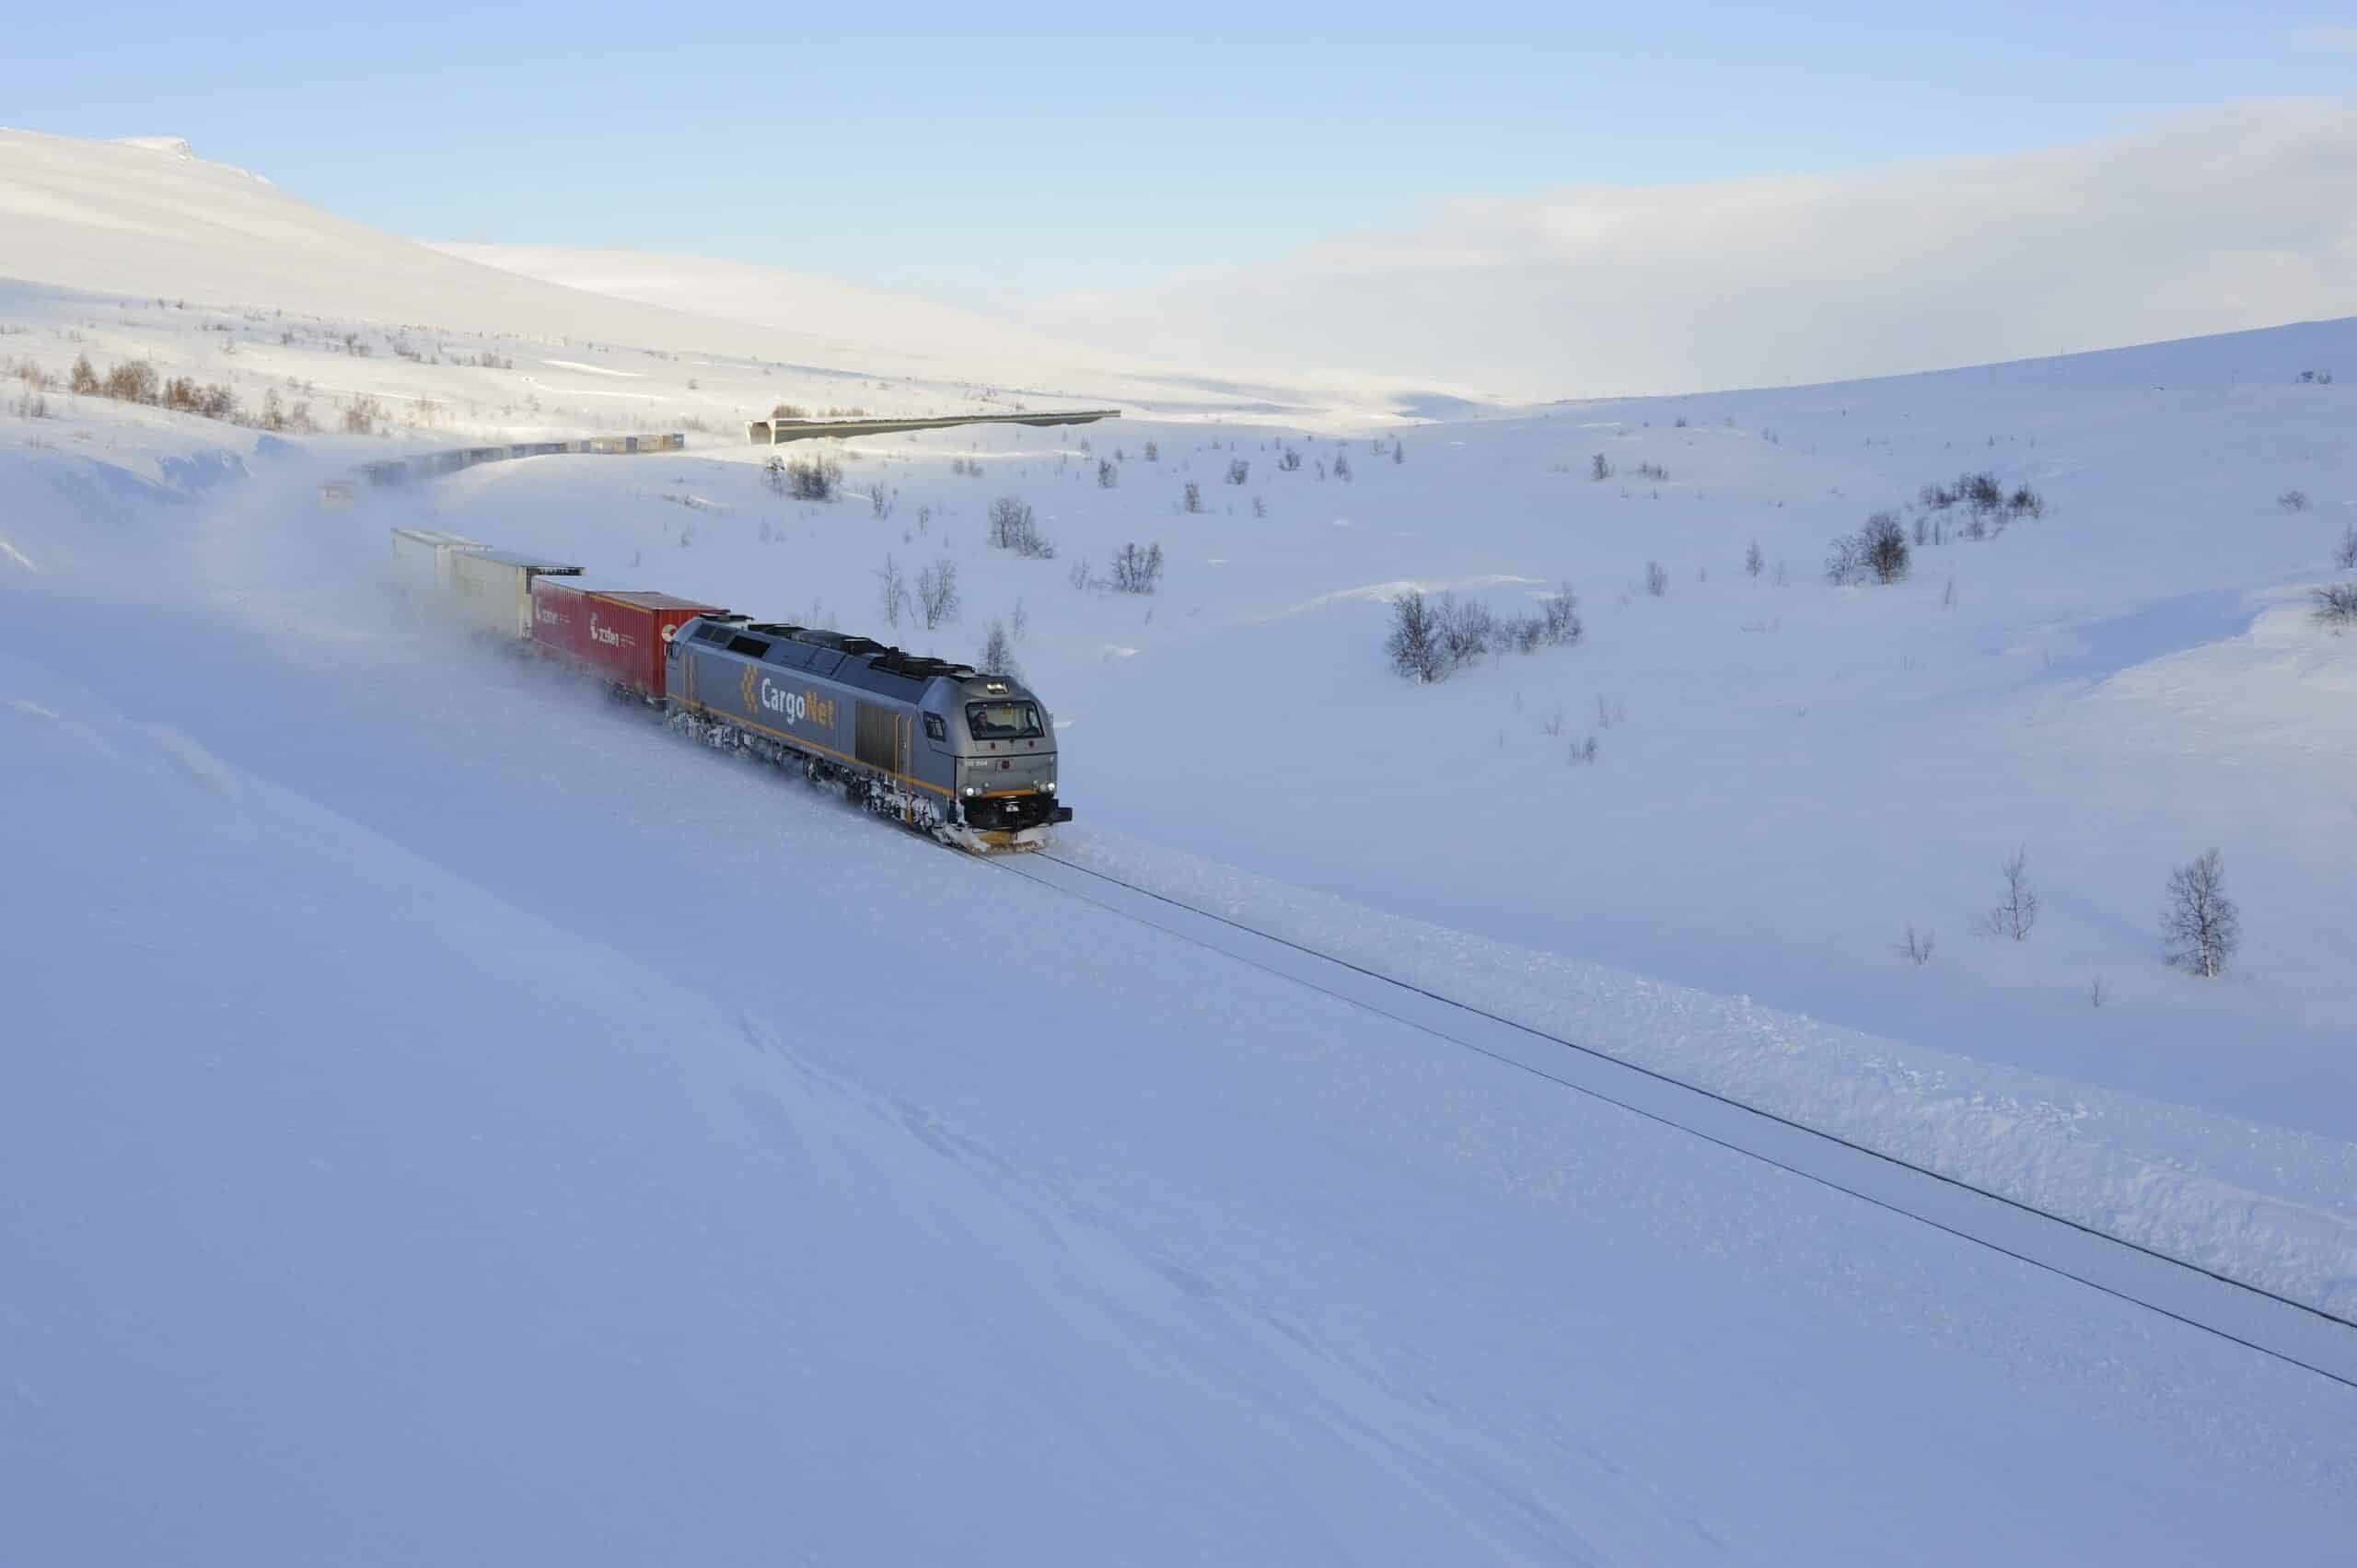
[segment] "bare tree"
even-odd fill
[[[1117,487],[1120,482],[1120,470],[1111,460],[1100,459],[1097,465],[1097,481],[1100,488],[1109,489]]]
[[[1276,464],[1282,471],[1297,471],[1303,467],[1302,456],[1297,449],[1288,447],[1282,451]]]
[[[1248,459],[1237,458],[1230,459],[1225,476],[1225,483],[1241,486],[1248,482],[1249,464]]]
[[[1577,597],[1569,581],[1560,584],[1559,592],[1540,598],[1542,641],[1552,645],[1569,645],[1577,644],[1584,634],[1584,624],[1577,612]]]
[[[881,480],[870,483],[865,492],[871,505],[872,516],[878,520],[888,519],[894,508],[889,490]]]
[[[1332,466],[1332,471],[1335,477],[1347,482],[1353,481],[1353,475],[1348,459],[1347,453],[1338,452]]]
[[[1863,560],[1877,582],[1887,584],[1900,580],[1908,575],[1910,557],[1909,542],[1896,513],[1886,510],[1872,514],[1861,529],[1860,540]]]
[[[1906,930],[1900,951],[1917,968],[1928,964],[1935,949],[1935,934],[1927,930],[1921,933],[1910,923]]]
[[[1745,559],[1744,567],[1747,575],[1756,579],[1762,575],[1765,568],[1764,556],[1756,540],[1748,547]]]
[[[1394,670],[1404,678],[1428,683],[1443,679],[1447,663],[1432,607],[1422,593],[1411,590],[1392,599],[1392,623],[1385,646]]]
[[[2171,869],[2161,919],[2167,961],[2206,979],[2221,977],[2239,946],[2239,909],[2223,890],[2223,862],[2218,851],[2212,847],[2189,865]]]
[[[1158,443],[1149,439],[1144,445],[1143,454],[1144,460],[1150,462],[1159,462],[1159,451]]]
[[[933,630],[957,618],[960,608],[957,562],[945,554],[920,572],[916,584],[917,608],[926,630]]]
[[[978,660],[979,667],[984,672],[1021,678],[1007,629],[1003,622],[993,620],[990,624]]]
[[[1592,455],[1590,475],[1592,482],[1599,482],[1610,477],[1613,470],[1604,453],[1598,452]]]
[[[877,580],[879,610],[888,626],[898,628],[902,611],[910,607],[909,596],[904,575],[893,556],[888,553],[882,567],[874,573]]]
[[[1666,596],[1669,578],[1666,568],[1656,561],[1647,562],[1644,579],[1644,587],[1647,593],[1653,597],[1659,598]]]
[[[2285,510],[2293,512],[2305,512],[2311,508],[2312,500],[2305,491],[2293,487],[2282,493],[2277,498],[2278,505]]]
[[[1445,655],[1451,668],[1469,666],[1492,650],[1496,639],[1496,618],[1487,605],[1477,599],[1458,599],[1452,594],[1443,594],[1439,598],[1434,618]]]
[[[1200,514],[1204,510],[1200,487],[1196,482],[1190,480],[1184,483],[1182,494],[1182,506],[1184,511],[1190,514]]]
[[[2357,568],[2357,524],[2347,527],[2333,557],[2335,565],[2345,570]]]
[[[1983,934],[2024,941],[2036,923],[2040,905],[2039,896],[2027,882],[2026,847],[2020,847],[2003,863],[2002,870],[2006,890],[2002,901],[1983,916],[1980,928]]]

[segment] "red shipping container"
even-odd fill
[[[604,586],[578,577],[542,576],[532,579],[532,641],[544,652],[648,698],[665,695],[666,646],[679,626],[698,615],[719,612],[719,608],[662,593]]]

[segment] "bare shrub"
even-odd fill
[[[1569,753],[1569,761],[1575,765],[1594,765],[1598,760],[1600,752],[1599,743],[1596,737],[1590,736],[1573,745]]]
[[[2342,538],[2335,551],[2333,558],[2334,564],[2342,569],[2357,569],[2357,525],[2351,525],[2345,528]]]
[[[1839,586],[1853,586],[1872,581],[1887,584],[1906,576],[1911,554],[1906,534],[1895,512],[1880,511],[1872,515],[1857,532],[1837,538],[1829,547],[1826,567],[1827,579]]]
[[[1670,478],[1670,472],[1666,467],[1657,463],[1645,462],[1638,465],[1633,471],[1639,477],[1656,483],[1666,482]]]
[[[1920,932],[1910,923],[1907,928],[1899,950],[1916,968],[1928,964],[1934,953],[1936,943],[1935,934],[1928,930]]]
[[[786,491],[796,500],[817,502],[832,502],[842,479],[842,464],[830,457],[812,455],[786,460],[782,468]]]
[[[1032,508],[1017,495],[999,496],[989,507],[986,537],[991,547],[1009,550],[1027,559],[1053,559],[1055,547],[1039,532]]]
[[[957,561],[945,555],[921,570],[916,582],[916,607],[924,627],[928,632],[956,619],[961,607]]]
[[[1224,478],[1228,484],[1240,486],[1248,483],[1249,475],[1249,463],[1248,459],[1237,458],[1230,459]]]
[[[1591,481],[1600,482],[1609,478],[1614,470],[1603,452],[1598,452],[1592,455],[1590,473]]]
[[[1143,454],[1144,460],[1150,462],[1159,462],[1159,451],[1158,443],[1149,439],[1144,445]]]
[[[104,396],[117,401],[154,405],[159,399],[159,379],[152,365],[143,360],[133,360],[117,365],[106,376],[100,389]]]
[[[1282,471],[1297,471],[1303,467],[1303,460],[1301,455],[1297,449],[1288,447],[1283,450],[1277,460],[1277,465]]]
[[[2319,587],[2314,591],[2317,605],[2314,613],[2316,621],[2338,633],[2357,625],[2357,581]]]
[[[1646,592],[1653,597],[1665,598],[1670,576],[1666,568],[1658,561],[1648,561],[1645,571],[1643,584]]]
[[[1200,514],[1204,510],[1200,486],[1197,482],[1189,481],[1184,483],[1182,494],[1182,509],[1190,514]]]
[[[771,412],[771,418],[775,419],[807,419],[809,411],[804,406],[790,402],[781,401],[774,404]]]
[[[374,435],[385,413],[381,407],[372,397],[359,396],[344,408],[340,426],[345,434]]]
[[[86,353],[78,355],[69,375],[69,389],[78,395],[99,395],[102,384]]]
[[[1756,540],[1748,546],[1744,562],[1744,568],[1747,575],[1756,579],[1761,575],[1765,568],[1765,558]]]
[[[1116,591],[1146,596],[1155,592],[1164,569],[1164,558],[1161,546],[1155,542],[1142,550],[1135,542],[1124,544],[1112,557],[1109,581]]]
[[[2002,901],[1983,916],[1979,929],[1985,935],[2024,941],[2037,922],[2041,899],[2027,881],[2026,848],[2019,848],[2003,863],[2002,872],[2006,889]]]
[[[2288,512],[2300,513],[2311,510],[2312,500],[2305,491],[2293,487],[2282,493],[2276,498],[2278,505]]]
[[[1346,482],[1353,481],[1353,472],[1350,465],[1347,453],[1338,452],[1333,462],[1332,470],[1333,476]]]
[[[1099,459],[1097,465],[1097,482],[1101,489],[1116,488],[1120,482],[1120,470],[1112,461]]]
[[[2206,979],[2221,977],[2240,944],[2239,911],[2223,890],[2223,862],[2218,851],[2212,847],[2190,864],[2171,869],[2161,919],[2166,961]]]
[[[891,494],[886,484],[880,481],[870,482],[865,493],[870,504],[872,516],[878,520],[888,519],[895,507]]]

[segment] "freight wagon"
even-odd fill
[[[541,577],[580,575],[580,566],[505,551],[480,549],[452,552],[447,561],[447,606],[468,628],[518,641],[529,636],[533,622],[531,584]]]
[[[487,545],[458,534],[437,529],[397,528],[391,530],[392,579],[401,593],[420,597],[437,603],[443,599],[449,581],[448,562],[458,553],[489,549]]]
[[[700,616],[721,614],[720,608],[661,593],[610,586],[578,576],[536,576],[531,585],[531,640],[538,650],[603,678],[614,687],[656,703],[665,697],[666,648],[679,626]]]

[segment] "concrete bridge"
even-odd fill
[[[821,436],[839,437],[946,428],[975,424],[1009,424],[1041,427],[1079,424],[1121,416],[1118,408],[1068,411],[905,418],[807,419],[801,418],[774,418],[748,422],[749,439],[756,445],[772,445]]]

